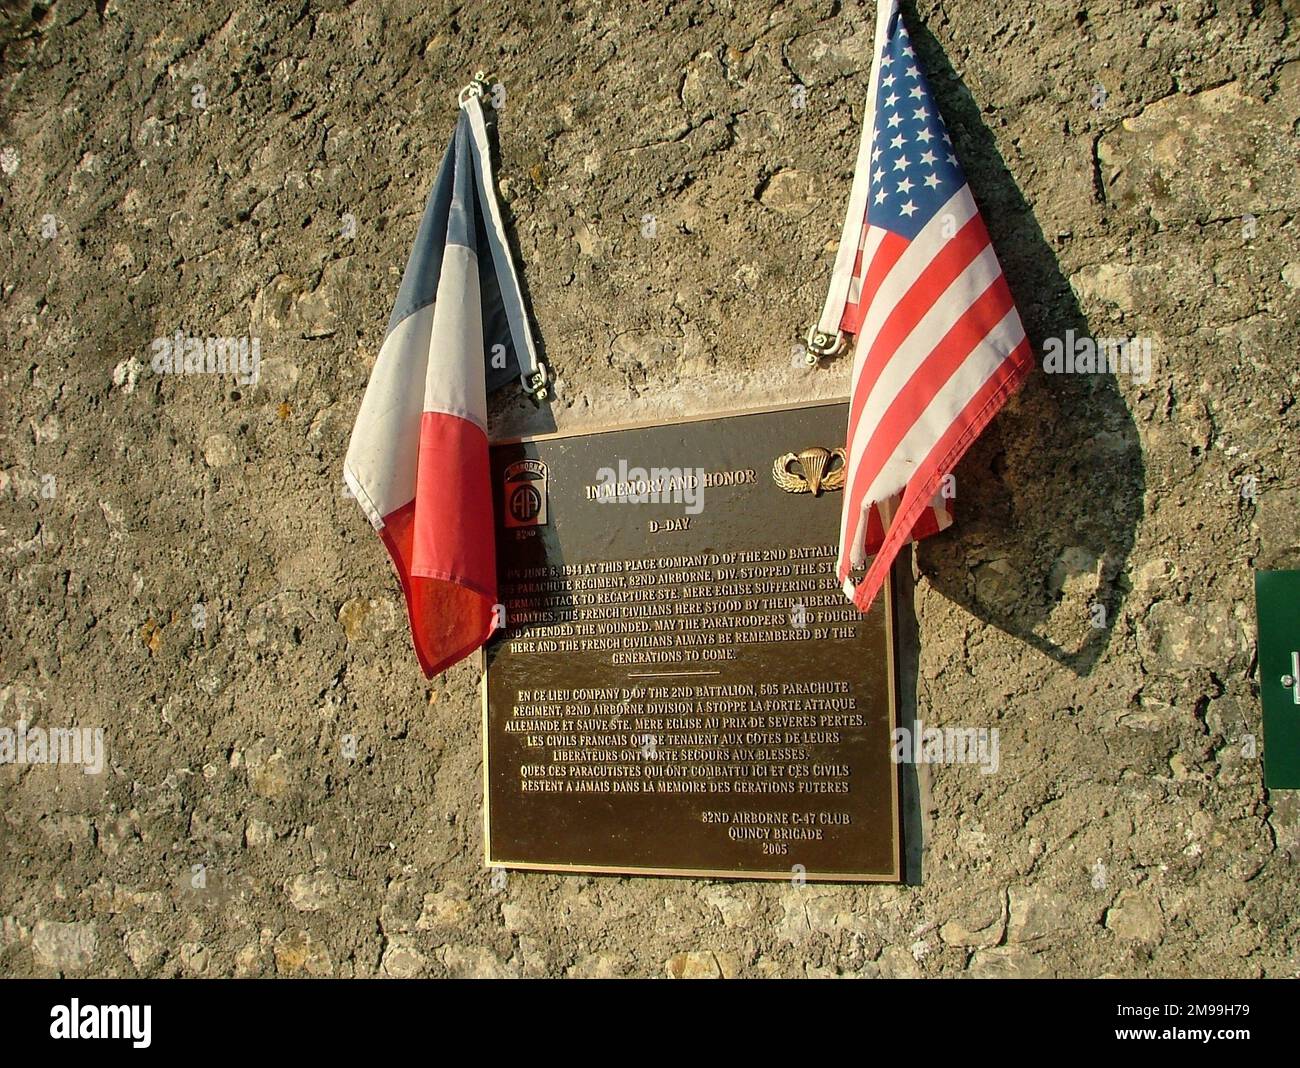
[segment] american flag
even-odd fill
[[[976,437],[1022,381],[1032,362],[1029,343],[990,240],[926,81],[896,2],[881,2],[878,13],[875,50],[857,170],[830,294],[817,331],[856,337],[846,444],[848,460],[837,575],[846,593],[863,612],[870,607],[901,547],[950,526],[952,497],[944,480]],[[855,582],[852,574],[874,556],[863,578]]]

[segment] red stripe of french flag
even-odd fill
[[[488,458],[482,331],[477,262],[473,249],[448,244],[434,303],[415,312],[392,331],[380,351],[357,421],[345,465],[345,479],[379,533],[397,571],[405,595],[414,648],[424,674],[431,678],[478,648],[493,633],[497,598],[494,525]]]

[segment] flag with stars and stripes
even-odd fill
[[[951,525],[952,482],[946,479],[972,442],[1024,379],[1032,360],[1029,343],[989,237],[930,91],[896,1],[880,0],[877,17],[876,42],[856,173],[827,303],[809,344],[854,337],[838,579],[859,610],[869,609],[899,550],[908,543]],[[872,558],[864,576],[852,577]]]

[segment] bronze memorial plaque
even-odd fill
[[[888,588],[865,618],[848,603],[833,576],[842,499],[845,403],[837,402],[571,435],[550,435],[492,446],[491,471],[496,498],[499,578],[506,628],[485,649],[485,841],[488,866],[569,871],[859,881],[899,879],[898,769],[890,757],[895,718],[892,601]]]

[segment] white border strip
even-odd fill
[[[868,92],[863,117],[862,130],[850,198],[826,301],[817,328],[820,332],[833,336],[838,332],[846,304],[868,205],[874,128],[880,71],[880,57],[890,19],[897,10],[897,0],[888,3],[878,2],[877,19]]]
[[[495,192],[490,150],[482,108],[478,95],[471,95],[460,105],[469,115],[472,134],[472,149],[475,165],[475,175],[481,201],[487,207],[490,220],[488,235],[492,256],[521,374],[531,374],[539,370],[535,347],[524,309],[522,294],[510,253]]]

